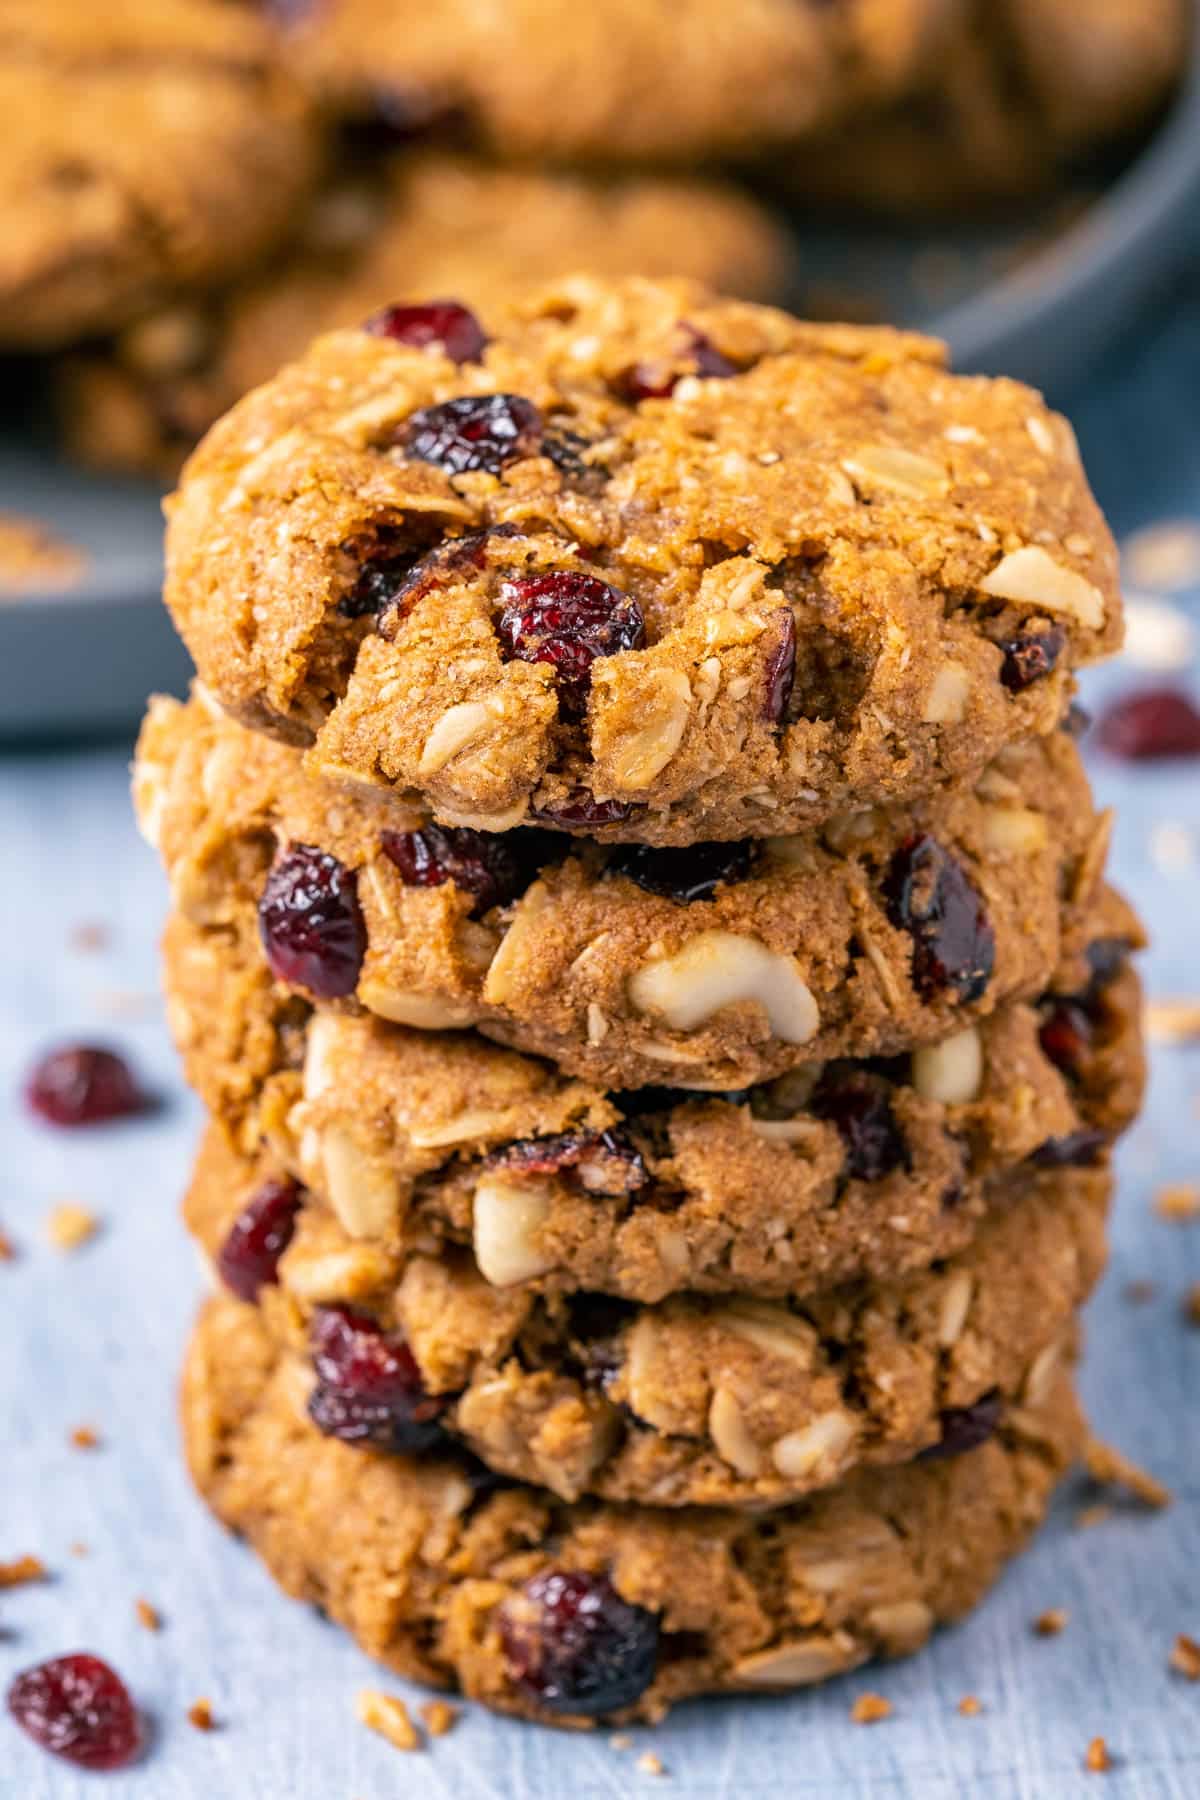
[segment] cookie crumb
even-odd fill
[[[15,1261],[17,1256],[15,1245],[4,1230],[0,1227],[0,1262],[8,1262]]]
[[[146,1630],[157,1633],[162,1630],[163,1624],[162,1616],[155,1607],[143,1598],[138,1598],[135,1603],[135,1613],[139,1622]]]
[[[609,1741],[610,1747],[615,1751],[626,1751],[632,1748],[634,1740],[630,1735],[623,1733],[617,1733],[610,1737]]]
[[[877,1693],[866,1692],[856,1699],[851,1709],[851,1720],[857,1724],[870,1724],[883,1721],[891,1716],[893,1709],[890,1701]]]
[[[74,1428],[70,1434],[69,1441],[72,1447],[83,1450],[91,1450],[99,1447],[101,1442],[99,1435],[94,1428],[86,1424]]]
[[[1192,1285],[1184,1299],[1183,1306],[1184,1317],[1188,1323],[1194,1326],[1200,1326],[1200,1282]]]
[[[1034,1620],[1033,1629],[1036,1635],[1043,1637],[1058,1636],[1065,1629],[1069,1619],[1069,1613],[1064,1608],[1052,1608],[1043,1612]]]
[[[105,924],[95,921],[87,921],[79,924],[71,931],[69,938],[70,948],[85,953],[94,953],[108,948],[111,933]]]
[[[1084,1765],[1089,1772],[1109,1772],[1115,1767],[1104,1737],[1098,1736],[1090,1741],[1085,1754]]]
[[[70,1554],[78,1558],[86,1558],[90,1553],[88,1545],[81,1541],[74,1541],[69,1546],[69,1550]]]
[[[641,1773],[656,1777],[666,1777],[666,1769],[657,1754],[652,1751],[646,1751],[638,1757],[636,1766]]]
[[[445,1736],[455,1725],[460,1715],[460,1709],[445,1700],[439,1699],[423,1704],[418,1710],[428,1732],[434,1738]]]
[[[1192,1183],[1176,1183],[1164,1185],[1156,1192],[1154,1204],[1155,1212],[1160,1218],[1175,1223],[1191,1222],[1200,1217],[1200,1185]]]
[[[1187,1634],[1180,1633],[1176,1636],[1169,1659],[1170,1668],[1190,1681],[1200,1681],[1200,1643]]]
[[[24,1555],[7,1562],[0,1562],[0,1588],[10,1588],[48,1580],[48,1570],[41,1559],[33,1555]]]
[[[199,1731],[210,1732],[216,1729],[216,1722],[210,1700],[202,1697],[196,1700],[189,1709],[186,1716],[190,1724]]]
[[[1168,1045],[1180,1045],[1200,1040],[1200,1000],[1188,998],[1149,1000],[1145,1010],[1145,1022],[1148,1035],[1152,1041]]]
[[[1141,1305],[1149,1303],[1155,1296],[1157,1290],[1155,1282],[1145,1279],[1135,1279],[1127,1283],[1123,1291],[1124,1297],[1128,1303],[1135,1305]]]
[[[94,1236],[99,1228],[99,1219],[84,1207],[74,1202],[62,1202],[53,1209],[47,1221],[47,1234],[52,1245],[64,1253],[72,1251],[80,1247]]]
[[[960,1715],[966,1717],[972,1717],[979,1716],[983,1710],[982,1703],[978,1697],[972,1694],[967,1694],[959,1701],[957,1709]]]
[[[412,1722],[406,1703],[398,1697],[386,1694],[380,1690],[364,1689],[359,1692],[356,1701],[356,1715],[360,1722],[383,1737],[396,1749],[407,1752],[417,1751],[422,1748],[422,1739]]]
[[[1089,1476],[1100,1485],[1120,1487],[1144,1506],[1153,1510],[1162,1510],[1172,1505],[1171,1491],[1149,1473],[1114,1448],[1095,1438],[1090,1438],[1085,1448],[1084,1461]]]
[[[1113,1513],[1113,1507],[1106,1503],[1096,1503],[1080,1509],[1075,1515],[1074,1524],[1077,1529],[1090,1529],[1108,1521]]]

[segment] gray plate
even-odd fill
[[[1029,222],[932,235],[878,230],[844,231],[805,225],[805,266],[815,281],[841,293],[863,294],[880,313],[946,337],[959,367],[1010,372],[1060,395],[1130,318],[1151,287],[1163,281],[1200,243],[1200,30],[1196,31],[1189,79],[1151,142],[1072,224],[997,279],[1021,238],[1030,239]],[[190,667],[157,599],[161,576],[161,520],[158,491],[144,484],[100,478],[67,467],[37,443],[37,431],[10,431],[0,446],[0,511],[32,514],[80,545],[89,557],[89,577],[69,593],[0,604],[0,742],[127,732],[135,726],[149,690],[181,691]],[[934,304],[913,277],[935,251],[944,277]]]

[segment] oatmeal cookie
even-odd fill
[[[1054,727],[1068,701],[1071,667],[1112,651],[1122,637],[1115,549],[1085,482],[1071,428],[1019,383],[950,375],[935,342],[886,330],[812,325],[684,283],[577,279],[495,314],[486,346],[445,325],[443,344],[399,342],[390,324],[332,334],[224,417],[192,458],[169,508],[167,601],[211,692],[242,722],[310,747],[309,771],[424,803],[441,824],[500,830],[529,821],[656,845],[771,835],[812,827],[847,809],[906,800],[977,771],[1005,745]]]
[[[1061,731],[1005,749],[971,787],[947,788],[905,809],[863,809],[828,822],[820,833],[668,848],[590,845],[555,831],[484,833],[406,818],[389,795],[310,779],[299,754],[220,717],[198,697],[188,706],[157,699],[141,732],[134,791],[145,832],[162,854],[178,909],[200,924],[257,910],[264,959],[295,990],[418,1028],[470,1027],[613,1088],[668,1082],[695,1088],[741,1088],[819,1059],[904,1052],[947,1036],[1010,999],[1041,993],[1063,956],[1080,947],[1100,887],[1110,819],[1096,817],[1075,745]]]
[[[114,0],[101,7],[75,0],[0,0],[0,112],[6,121],[0,163],[0,347],[51,349],[101,331],[115,329],[172,295],[239,272],[281,239],[315,174],[317,147],[307,103],[279,67],[273,33],[249,11],[207,0]]]
[[[72,450],[90,464],[174,474],[201,436],[238,398],[302,352],[316,333],[364,322],[380,305],[402,299],[455,294],[477,310],[485,324],[500,297],[580,269],[604,276],[631,273],[691,276],[751,299],[782,299],[794,282],[793,250],[785,227],[748,193],[713,178],[612,177],[503,169],[449,154],[426,153],[347,170],[312,203],[300,235],[271,269],[225,294],[171,304],[133,325],[106,348],[71,358],[60,372],[60,414]]]
[[[406,131],[457,121],[492,152],[506,158],[684,161],[743,155],[796,138],[904,85],[939,40],[950,0],[792,0],[744,0],[734,9],[721,0],[689,0],[684,7],[661,0],[594,0],[579,6],[564,0],[511,0],[483,7],[468,0],[442,0],[435,7],[410,0],[302,0],[279,8],[290,26],[289,41],[298,68],[340,110]]]
[[[422,1033],[308,1006],[269,979],[250,928],[198,926],[178,915],[169,922],[165,944],[168,1014],[189,1078],[217,1119],[192,1195],[191,1221],[214,1250],[261,1185],[280,1173],[303,1185],[295,1204],[329,1209],[347,1238],[365,1246],[369,1279],[398,1279],[411,1252],[466,1245],[491,1283],[557,1293],[589,1288],[648,1303],[682,1291],[789,1296],[864,1277],[885,1278],[926,1266],[967,1246],[986,1212],[1006,1203],[1014,1178],[1050,1164],[1101,1162],[1139,1106],[1143,1077],[1138,980],[1125,965],[1117,912],[1097,932],[1073,992],[1009,1006],[945,1043],[887,1062],[818,1065],[753,1089],[718,1096],[663,1088],[608,1093],[466,1034]],[[259,1163],[252,1175],[236,1163],[234,1149]]]
[[[491,1707],[548,1723],[660,1718],[675,1701],[714,1691],[783,1691],[920,1648],[936,1624],[964,1616],[1041,1522],[1052,1492],[1081,1451],[1084,1429],[1066,1372],[1054,1376],[1043,1395],[1006,1413],[995,1436],[969,1453],[885,1471],[862,1471],[839,1488],[765,1519],[729,1511],[664,1511],[562,1502],[533,1488],[480,1484],[470,1468],[445,1457],[389,1458],[322,1438],[305,1416],[307,1372],[275,1347],[251,1308],[214,1301],[201,1315],[187,1358],[181,1401],[185,1444],[195,1483],[219,1519],[253,1545],[287,1593],[313,1603],[351,1630],[364,1649],[399,1673],[438,1686],[455,1686]]]
[[[489,1283],[469,1254],[445,1245],[406,1256],[399,1271],[375,1243],[352,1240],[330,1212],[300,1204],[295,1189],[259,1182],[247,1204],[252,1165],[210,1142],[186,1210],[194,1229],[204,1226],[227,1286],[255,1302],[272,1332],[309,1360],[317,1376],[311,1416],[330,1435],[395,1451],[414,1451],[447,1442],[468,1449],[496,1473],[536,1483],[569,1500],[584,1493],[657,1505],[777,1505],[837,1482],[862,1465],[892,1465],[991,1429],[1005,1406],[1041,1383],[1104,1265],[1108,1170],[1074,1167],[1025,1176],[982,1222],[965,1251],[891,1281],[856,1283],[781,1302],[745,1295],[679,1295],[647,1307],[592,1292],[565,1293]],[[264,1216],[276,1232],[274,1266],[260,1255]],[[514,1246],[520,1201],[509,1193]],[[241,1210],[215,1223],[222,1200]]]

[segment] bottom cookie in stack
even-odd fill
[[[444,1450],[418,1458],[383,1455],[322,1437],[307,1415],[311,1377],[302,1360],[276,1343],[254,1307],[216,1299],[204,1309],[190,1347],[183,1386],[183,1422],[189,1463],[200,1491],[220,1520],[250,1541],[285,1590],[320,1607],[350,1630],[366,1651],[407,1676],[460,1690],[496,1709],[550,1722],[655,1720],[673,1703],[699,1693],[797,1688],[921,1646],[936,1625],[967,1614],[1041,1522],[1055,1487],[1079,1452],[1084,1430],[1065,1363],[1055,1367],[1037,1395],[1007,1409],[995,1435],[969,1453],[859,1471],[835,1488],[771,1514],[692,1508],[670,1511],[581,1500],[566,1504],[538,1488],[499,1482],[468,1460]]]

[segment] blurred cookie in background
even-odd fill
[[[74,0],[0,0],[0,114],[6,122],[0,152],[0,347],[46,350],[122,326],[163,299],[243,270],[282,238],[313,179],[318,150],[308,103],[279,65],[274,31],[251,11],[208,0],[110,0],[101,7]]]
[[[24,595],[72,587],[83,579],[88,560],[75,546],[57,536],[38,519],[0,512],[0,602],[17,599]]]
[[[881,103],[910,83],[936,45],[954,0],[744,0],[734,7],[724,0],[515,0],[481,6],[474,0],[324,0],[274,0],[296,66],[336,109],[350,116],[381,118],[402,129],[451,118],[493,155],[552,159],[690,161],[744,156],[830,126],[865,105]]]
[[[200,436],[230,405],[327,330],[360,322],[385,303],[407,298],[456,297],[487,317],[490,305],[517,288],[583,270],[606,277],[633,272],[688,275],[750,299],[785,298],[793,281],[793,249],[786,227],[747,193],[721,182],[667,177],[603,180],[491,167],[464,157],[426,153],[392,158],[332,182],[310,210],[303,237],[285,259],[257,279],[207,302],[171,306],[138,322],[104,350],[70,358],[60,371],[62,429],[73,452],[95,466],[173,474]]]

